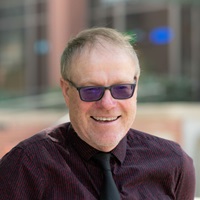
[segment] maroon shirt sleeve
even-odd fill
[[[42,191],[44,191],[43,184],[43,177],[41,173],[38,169],[40,168],[40,166],[36,166],[35,162],[32,162],[32,158],[25,153],[23,149],[19,148],[15,148],[12,150],[0,160],[0,200],[35,200],[42,199]]]
[[[182,150],[183,155],[182,160],[182,162],[180,166],[179,175],[179,179],[177,180],[176,193],[176,199],[179,200],[192,200],[194,199],[195,189],[195,172],[192,159],[183,151]]]

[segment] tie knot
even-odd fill
[[[111,153],[107,153],[102,152],[95,154],[93,157],[95,161],[99,164],[103,171],[104,170],[106,171],[111,170],[110,165],[110,161]]]

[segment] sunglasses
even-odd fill
[[[106,89],[110,90],[110,92],[113,98],[116,99],[122,100],[130,98],[133,96],[136,84],[135,83],[131,84],[119,84],[106,87],[102,86],[90,86],[78,87],[71,81],[67,79],[66,79],[70,84],[78,90],[79,94],[81,100],[87,102],[91,102],[100,100],[103,96],[105,92]]]

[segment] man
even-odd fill
[[[192,160],[186,155],[178,144],[135,130],[131,129],[136,113],[137,92],[140,70],[137,56],[129,41],[128,37],[112,29],[106,28],[94,28],[83,31],[70,41],[63,53],[61,60],[61,71],[62,77],[60,81],[63,94],[68,108],[71,123],[65,123],[53,128],[49,128],[22,142],[14,148],[0,161],[0,200],[16,199],[31,200],[37,199],[74,200],[92,200],[99,199],[103,192],[103,187],[108,185],[103,171],[110,171],[103,169],[96,155],[111,155],[109,162],[111,166],[112,176],[113,192],[108,191],[106,195],[113,195],[116,191],[116,197],[108,197],[108,199],[137,200],[193,200],[195,184],[194,171]]]

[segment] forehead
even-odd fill
[[[109,44],[102,45],[100,44],[92,48],[85,48],[74,57],[71,67],[71,71],[70,76],[72,80],[76,80],[82,83],[92,79],[93,83],[95,79],[98,83],[102,82],[102,84],[109,84],[109,79],[112,83],[117,83],[117,81],[129,80],[130,78],[132,80],[136,73],[136,67],[133,58],[125,50],[113,45],[107,45]]]
[[[98,57],[104,57],[104,58],[112,56],[112,57],[115,56],[116,57],[129,59],[130,61],[135,63],[135,66],[137,62],[134,50],[131,50],[131,48],[124,45],[120,45],[113,42],[109,42],[102,40],[98,40],[100,41],[97,41],[93,44],[86,44],[83,48],[78,50],[74,55],[72,59],[72,64],[74,63],[81,62],[92,62],[91,58],[96,56],[96,58],[94,59],[98,60]]]

